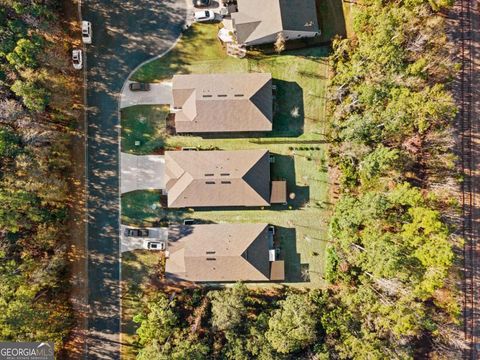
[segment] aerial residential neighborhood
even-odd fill
[[[0,4],[0,359],[277,360],[477,359],[480,349],[479,232],[478,176],[480,11],[474,0],[360,1],[338,0],[8,0]]]

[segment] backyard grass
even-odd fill
[[[166,118],[169,112],[169,107],[162,105],[155,106],[145,105],[138,105],[121,109],[121,148],[123,152],[139,155],[150,154],[164,147],[165,132],[166,126]]]

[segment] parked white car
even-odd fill
[[[78,49],[74,49],[72,52],[72,57],[73,67],[78,70],[82,69],[83,65],[83,63],[82,50]]]
[[[149,250],[161,251],[165,250],[165,242],[150,241],[146,243],[145,247]]]
[[[92,29],[91,22],[87,21],[82,21],[82,39],[85,44],[91,44],[92,42]]]
[[[215,14],[213,11],[209,10],[204,10],[202,11],[198,11],[194,13],[194,20],[197,22],[206,22],[211,21],[215,19]]]

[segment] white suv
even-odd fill
[[[215,14],[213,11],[209,10],[204,10],[202,11],[198,11],[194,13],[194,20],[197,22],[207,22],[211,21],[215,19]]]
[[[91,22],[87,21],[82,21],[82,39],[85,44],[91,44],[92,42],[92,29]]]

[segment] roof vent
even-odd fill
[[[208,173],[203,175],[205,176],[210,177],[215,175],[212,173]]]
[[[215,181],[206,181],[206,184],[215,184]]]
[[[216,258],[206,258],[207,261],[216,261]]]
[[[202,95],[203,98],[210,98],[214,96],[211,95]]]
[[[219,175],[224,176],[230,176],[230,173],[222,173]]]
[[[227,95],[225,94],[219,94],[216,96],[221,97],[227,97]]]
[[[221,184],[231,184],[231,181],[221,181]]]
[[[206,251],[207,256],[208,255],[211,255],[216,253],[216,251]]]
[[[233,96],[238,97],[244,97],[244,94],[236,94]]]

